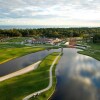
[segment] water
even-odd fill
[[[100,61],[98,61],[90,57],[84,55],[78,54],[76,49],[66,48],[65,50],[64,48],[64,53],[60,61],[57,66],[56,71],[57,83],[55,92],[51,98],[51,100],[100,100],[99,93],[100,95]]]
[[[19,70],[23,68],[28,66],[29,65],[30,65],[40,60],[41,60],[49,54],[53,52],[60,52],[60,49],[53,49],[51,50],[47,51],[49,50],[40,51],[35,53],[29,54],[25,56],[23,56],[19,58],[14,59],[3,64],[0,64],[0,76],[3,76],[11,73]]]

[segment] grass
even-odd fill
[[[41,45],[39,45],[38,47],[38,45],[34,47],[33,45],[31,46],[27,46],[23,44],[9,43],[2,42],[1,44],[0,42],[0,64],[1,64],[13,59],[27,54],[32,53],[46,49],[48,50],[51,49],[57,49],[60,47],[56,46],[47,45],[49,46],[45,45],[47,44]]]
[[[91,49],[98,50],[100,50],[100,43],[88,43],[89,46],[91,46]]]
[[[40,64],[37,70],[32,71],[26,74],[21,75],[10,79],[4,81],[0,83],[0,100],[23,100],[21,99],[28,95],[32,93],[33,92],[35,92],[47,87],[49,83],[49,70],[51,65],[54,60],[58,55],[60,53],[53,53],[51,54],[44,59]]]
[[[58,62],[61,57],[61,55],[58,60],[56,62],[53,69],[53,75],[52,73],[53,77],[53,84],[51,88],[47,91],[34,98],[33,96],[31,99],[28,100],[47,100],[51,97],[55,90],[56,84],[56,79],[55,72],[56,66]]]
[[[2,42],[4,43],[0,43],[0,49],[4,49],[13,48],[18,48],[25,47],[25,45],[12,43],[8,43]]]
[[[19,42],[26,41],[24,40],[31,38],[29,37],[14,37],[16,38],[12,38],[6,41],[7,42]]]
[[[36,48],[23,46],[17,46],[13,45],[15,46],[10,48],[8,47],[0,49],[0,64],[15,58],[22,56],[27,54],[32,53],[43,50],[45,49],[41,47]],[[8,46],[8,45],[7,44],[7,46]]]
[[[93,43],[89,43],[86,45],[91,46],[86,49],[87,50],[79,51],[78,53],[82,54],[87,55],[96,59],[100,61],[100,43],[97,44]]]

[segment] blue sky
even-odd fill
[[[0,25],[59,25],[76,26],[100,26],[100,0],[0,0]]]

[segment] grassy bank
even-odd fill
[[[0,49],[5,49],[14,48],[18,48],[25,47],[25,45],[20,44],[10,43],[2,42],[4,43],[0,43]]]
[[[15,58],[22,56],[27,54],[32,53],[43,50],[45,49],[41,47],[36,48],[30,47],[21,46],[23,47],[17,47],[11,48],[13,47],[9,48],[4,48],[0,49],[0,64]]]
[[[49,83],[49,70],[51,65],[54,60],[58,55],[60,53],[53,53],[51,54],[44,59],[39,66],[37,70],[32,71],[26,74],[18,76],[14,78],[12,78],[8,80],[1,82],[0,83],[0,100],[23,100],[21,99],[28,95],[32,93],[33,92],[35,92],[47,87]]]
[[[6,41],[7,42],[22,42],[26,40],[26,39],[30,39],[32,37],[14,37],[16,38],[12,38]]]
[[[77,52],[81,54],[87,55],[94,58],[98,60],[100,60],[100,44],[87,43],[89,44],[86,45],[90,46],[85,50]]]
[[[30,100],[47,100],[51,97],[55,90],[56,84],[56,82],[55,69],[58,62],[61,57],[61,55],[55,64],[53,70],[53,75],[52,73],[53,77],[53,84],[51,88],[47,91],[34,98],[33,96]]]

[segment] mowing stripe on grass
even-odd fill
[[[48,90],[52,87],[52,70],[54,66],[54,65],[58,59],[61,54],[61,52],[55,59],[52,64],[49,71],[49,77],[50,75],[49,79],[50,77],[49,82],[49,83],[48,87],[39,91],[33,93],[25,97],[23,100],[28,100],[32,97],[40,94]]]
[[[37,69],[38,70],[34,70],[25,74],[18,76],[15,77],[4,81],[0,82],[0,100],[21,100],[26,96],[32,93],[33,92],[41,90],[47,87],[49,83],[49,70],[51,65],[54,60],[59,54],[60,53],[53,53],[49,55],[42,60],[44,61],[42,61]]]

